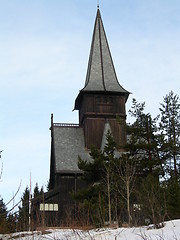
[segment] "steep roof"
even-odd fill
[[[68,126],[68,124],[64,125],[59,124],[59,126],[58,127],[57,124],[53,126],[54,152],[55,160],[55,172],[58,173],[76,173],[81,172],[79,169],[77,164],[78,160],[78,156],[79,156],[84,160],[90,160],[91,158],[88,151],[85,150],[84,137],[83,129],[81,127],[75,126]]]
[[[107,92],[120,93],[126,96],[126,101],[127,99],[129,94],[130,93],[126,90],[119,84],[115,70],[108,43],[103,24],[101,17],[100,11],[98,8],[95,22],[93,35],[90,53],[88,66],[85,84],[84,88],[81,90],[77,98],[76,99],[75,105],[75,109],[78,109],[78,104],[79,100],[84,93],[87,92]]]

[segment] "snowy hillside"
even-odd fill
[[[45,234],[41,234],[41,232],[27,233],[18,233],[10,235],[0,235],[0,239],[22,239],[31,240],[29,239],[38,240],[44,239],[73,240],[80,240],[84,239],[89,240],[180,240],[180,220],[175,220],[166,222],[164,227],[160,229],[150,229],[150,227],[127,228],[109,229],[99,229],[87,231],[78,230],[74,229],[67,229],[47,230]]]

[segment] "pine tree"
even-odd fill
[[[179,184],[174,176],[173,178],[171,178],[167,181],[166,192],[167,207],[168,217],[171,219],[175,219],[180,218],[180,188]]]
[[[79,157],[78,165],[79,169],[83,170],[84,173],[83,176],[84,181],[87,183],[87,188],[82,190],[77,194],[76,198],[80,200],[90,208],[88,210],[91,214],[91,219],[100,222],[104,226],[104,222],[108,220],[110,225],[112,221],[112,202],[113,174],[114,163],[113,162],[115,158],[114,152],[115,150],[115,143],[112,136],[109,130],[106,137],[106,143],[103,151],[98,149],[92,148],[90,154],[93,160],[89,162],[83,160]]]
[[[8,232],[7,219],[7,210],[4,202],[3,201],[2,197],[0,200],[0,231],[1,233],[5,233]]]
[[[158,133],[157,125],[158,117],[154,118],[151,117],[150,113],[145,114],[145,103],[138,103],[134,98],[132,107],[129,112],[131,116],[135,118],[135,121],[127,126],[128,142],[127,140],[126,150],[130,153],[131,157],[136,160],[136,170],[140,176],[141,175],[147,176],[149,173],[158,175],[163,174],[162,169],[162,160],[159,154],[159,142],[160,136]]]
[[[22,206],[20,207],[19,208],[18,225],[18,230],[24,230],[22,231],[28,230],[29,226],[29,193],[30,195],[29,189],[27,186],[24,191],[23,195],[21,199],[22,199]]]
[[[41,194],[40,193],[38,183],[37,182],[34,188],[34,195],[33,193],[35,199],[37,197]]]
[[[15,222],[16,220],[16,215],[11,213],[11,212],[8,211],[6,205],[1,197],[0,202],[0,233],[11,233],[15,231],[16,227],[15,228],[16,222]]]
[[[34,197],[35,198],[43,195],[44,192],[43,185],[40,190],[37,182],[34,188],[33,198]]]
[[[141,212],[142,210],[144,216],[148,217],[157,228],[159,228],[159,223],[161,223],[164,221],[167,214],[166,205],[165,190],[161,185],[158,178],[155,176],[151,174],[150,174],[145,178],[143,179],[141,184],[137,192],[137,198],[141,203]]]
[[[128,154],[130,159],[134,162],[136,168],[135,173],[136,179],[135,188],[133,192],[134,202],[141,205],[141,214],[144,214],[144,216],[150,216],[154,224],[161,220],[159,215],[162,209],[158,210],[156,206],[163,206],[161,199],[162,194],[163,190],[160,185],[159,176],[163,176],[164,172],[163,168],[164,158],[162,154],[162,148],[163,138],[158,131],[158,122],[159,116],[152,118],[151,113],[145,113],[145,103],[138,103],[134,98],[132,107],[129,112],[131,116],[135,118],[135,121],[127,126],[128,139],[127,141],[126,150]],[[145,207],[148,206],[148,208]]]
[[[161,120],[159,125],[159,129],[164,140],[162,146],[163,153],[166,159],[165,169],[167,174],[170,174],[171,177],[175,176],[177,180],[179,176],[180,152],[180,107],[179,96],[174,94],[172,90],[170,93],[163,98],[163,103],[161,103],[160,112],[161,116]]]

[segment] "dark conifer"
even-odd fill
[[[166,174],[170,175],[170,177],[176,176],[175,177],[178,181],[179,175],[180,153],[180,105],[179,96],[175,94],[174,94],[172,90],[170,93],[163,98],[163,103],[161,103],[160,112],[161,120],[159,125],[159,129],[164,140],[162,146],[162,153],[166,159],[165,166]]]

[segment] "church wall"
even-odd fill
[[[101,145],[105,122],[109,122],[112,129],[112,132],[119,149],[124,145],[126,141],[125,130],[125,117],[126,119],[125,110],[125,97],[120,95],[110,94],[111,93],[105,94],[99,94],[84,94],[81,104],[79,112],[79,120],[80,124],[84,127],[85,142],[85,146],[89,149],[94,146],[100,149]]]
[[[85,115],[91,115],[95,118],[99,118],[99,115],[103,114],[102,115],[101,117],[105,117],[106,114],[112,115],[108,117],[114,117],[117,115],[125,115],[125,98],[124,96],[105,94],[84,94],[83,99],[82,97],[81,105],[79,111],[79,121],[80,125],[82,125],[85,117],[87,116]]]
[[[121,151],[126,142],[126,137],[125,122],[124,118],[117,119],[113,119],[95,118],[87,118],[85,121],[85,128],[86,142],[86,146],[89,150],[92,146],[95,146],[97,148],[101,148],[101,145],[104,128],[106,121],[108,121],[110,125],[114,139],[117,145],[117,149]]]
[[[121,151],[123,151],[123,147],[125,146],[126,142],[126,132],[125,119],[122,117],[118,119],[110,119],[109,121],[114,139],[117,145],[117,149]]]
[[[44,226],[49,227],[64,225],[67,226],[72,224],[72,222],[76,220],[76,212],[77,208],[75,199],[73,198],[74,194],[75,193],[86,186],[85,182],[81,180],[81,174],[60,174],[56,173],[56,178],[57,184],[53,190],[51,190],[43,195],[38,197],[35,199],[33,199],[32,209],[33,229],[36,227],[40,227]],[[58,211],[52,211],[45,209],[44,211],[40,210],[40,205],[42,204],[51,206],[54,205],[58,205]]]
[[[89,149],[93,146],[97,148],[100,148],[101,146],[102,137],[104,128],[105,120],[104,118],[86,118],[84,123],[85,139],[85,143],[87,148]]]

